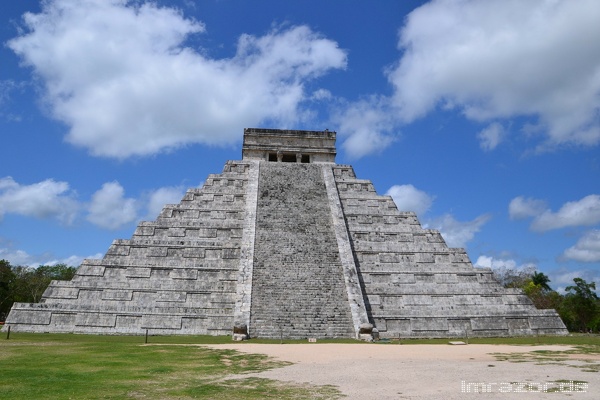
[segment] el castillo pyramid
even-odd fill
[[[352,166],[335,164],[335,132],[262,129],[245,129],[241,161],[227,161],[222,173],[209,175],[202,188],[189,189],[179,204],[165,206],[156,221],[140,222],[130,240],[115,240],[102,259],[85,259],[72,281],[53,281],[38,304],[15,303],[5,323],[16,332],[63,332],[105,334],[185,334],[231,335],[235,338],[320,338],[343,337],[368,339],[375,331],[382,338],[503,336],[568,333],[555,310],[538,310],[520,290],[503,288],[488,269],[474,268],[464,249],[449,248],[438,231],[422,228],[414,212],[399,211],[391,197],[378,195],[370,181],[356,178]]]

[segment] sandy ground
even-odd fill
[[[600,372],[586,372],[573,365],[585,365],[586,361],[600,364],[600,356],[581,355],[557,365],[553,364],[538,365],[534,362],[519,362],[499,361],[490,353],[525,353],[535,350],[563,351],[572,348],[568,346],[455,345],[342,344],[254,344],[248,342],[207,346],[212,348],[233,349],[243,352],[265,354],[279,360],[291,361],[294,365],[250,375],[278,380],[317,385],[334,385],[350,399],[467,399],[471,398],[518,399],[600,399]],[[478,389],[469,383],[485,383]],[[588,386],[576,382],[570,387],[570,381],[583,381]],[[564,386],[560,387],[558,381],[565,381]],[[553,388],[556,392],[546,391]]]

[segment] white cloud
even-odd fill
[[[322,88],[313,92],[311,98],[316,101],[325,100],[329,100],[333,97],[332,93],[328,90]]]
[[[393,185],[385,194],[392,197],[396,205],[400,211],[413,211],[419,216],[421,216],[427,212],[431,206],[434,198],[423,191],[416,189],[413,185],[407,184],[409,185]]]
[[[12,92],[20,86],[14,81],[12,80],[0,80],[0,117],[7,120],[12,121],[20,121],[20,116],[13,114],[9,111],[8,103],[10,103],[11,97]]]
[[[531,224],[531,228],[535,231],[546,231],[571,226],[590,226],[600,223],[600,195],[588,195],[580,200],[566,203],[555,213],[548,209],[536,217]]]
[[[30,254],[23,250],[17,249],[13,249],[9,247],[0,248],[0,259],[4,259],[14,266],[22,266],[37,267],[41,265],[48,265],[65,264],[69,266],[74,266],[76,267],[80,265],[85,258],[102,258],[103,254],[99,253],[85,257],[74,255],[64,258],[57,258],[48,253],[36,255]]]
[[[526,218],[538,216],[547,210],[547,205],[545,201],[531,198],[525,198],[522,196],[518,196],[512,200],[509,204],[509,215],[510,219],[515,220],[526,219]]]
[[[28,185],[23,185],[18,183],[11,177],[0,178],[0,219],[4,214],[13,213],[43,219],[50,218],[54,218],[66,224],[71,224],[74,220],[79,210],[79,206],[75,198],[75,193],[71,190],[67,182],[59,182],[49,179],[36,183]]]
[[[146,219],[153,220],[159,215],[163,207],[167,204],[179,204],[185,194],[185,190],[181,187],[162,187],[151,192],[149,196],[147,208],[147,214]]]
[[[520,196],[513,199],[509,205],[509,217],[514,220],[534,217],[530,227],[534,231],[541,232],[568,227],[587,226],[592,226],[600,223],[600,195],[593,194],[585,197],[577,201],[567,202],[556,212],[550,210],[545,201]],[[595,229],[585,233],[575,245],[565,250],[563,254],[565,258],[583,262],[595,262],[600,261],[600,231]]]
[[[117,182],[109,182],[102,185],[102,188],[93,194],[91,202],[88,209],[89,213],[87,217],[88,221],[100,227],[108,229],[117,229],[125,225],[134,221],[138,218],[138,202],[132,198],[124,198],[124,188]]]
[[[8,260],[11,265],[18,266],[28,266],[41,265],[33,261],[33,257],[26,252],[22,250],[15,250],[4,248],[0,248],[0,259]]]
[[[564,269],[560,269],[562,270],[553,271],[548,274],[552,282],[558,286],[556,289],[559,292],[564,293],[566,286],[574,286],[573,278],[581,278],[589,283],[593,282],[600,283],[600,274],[597,270],[587,269],[570,270]]]
[[[231,143],[239,138],[243,127],[268,122],[284,127],[296,123],[307,114],[302,107],[304,101],[310,100],[310,94],[305,93],[304,83],[337,68],[346,68],[346,54],[336,43],[323,37],[304,26],[275,30],[261,37],[241,35],[235,56],[228,59],[210,59],[201,52],[184,46],[189,35],[204,33],[205,27],[201,22],[187,19],[178,11],[150,3],[131,2],[124,0],[88,0],[84,1],[52,0],[42,3],[43,11],[39,14],[25,13],[24,20],[30,32],[10,41],[8,45],[44,82],[47,102],[54,117],[70,126],[67,141],[86,148],[94,155],[123,158],[135,155],[146,155],[192,143],[221,145]]]
[[[84,259],[103,259],[104,254],[100,253],[96,253],[96,254],[84,257],[76,255],[72,255],[68,257],[64,258],[58,258],[51,259],[47,258],[43,261],[36,264],[40,265],[48,265],[65,264],[69,266],[73,266],[77,267],[80,266]]]
[[[491,268],[497,270],[507,270],[532,272],[538,269],[536,263],[519,263],[513,259],[504,259],[481,255],[474,264],[475,267]]]
[[[479,232],[483,225],[490,220],[491,216],[486,214],[480,216],[471,221],[463,222],[456,220],[451,214],[446,214],[441,217],[435,219],[427,223],[428,227],[439,230],[449,247],[457,247],[464,248],[469,241],[473,239],[475,233]]]
[[[484,129],[478,133],[477,137],[480,141],[480,147],[485,151],[489,151],[495,149],[504,139],[506,135],[506,131],[502,125],[496,122],[494,122]]]
[[[18,183],[11,177],[0,178],[0,220],[4,214],[10,213],[42,219],[54,218],[65,224],[72,224],[82,211],[87,208],[87,220],[101,228],[110,229],[117,229],[134,221],[139,218],[139,210],[143,208],[147,209],[146,219],[155,219],[165,204],[179,204],[186,190],[181,186],[175,187],[164,187],[151,191],[137,199],[124,197],[124,188],[117,182],[108,182],[92,195],[91,201],[85,206],[77,201],[75,193],[69,187],[68,182],[59,182],[49,179],[30,185],[23,185]]]
[[[499,268],[516,269],[518,265],[516,261],[511,259],[507,260],[499,259],[489,256],[482,256],[484,255],[478,257],[477,261],[474,264],[475,267],[488,268]]]
[[[353,103],[340,105],[332,117],[332,120],[343,139],[342,147],[347,153],[350,158],[357,159],[366,155],[380,152],[391,144],[395,138],[392,133],[396,122],[394,112],[386,104],[390,101],[384,97],[372,96]]]
[[[575,245],[569,248],[564,252],[564,256],[567,258],[582,262],[596,262],[600,261],[600,230],[592,230],[585,233],[578,241]]]
[[[491,268],[493,271],[495,279],[502,285],[513,282],[517,279],[526,277],[531,275],[538,270],[538,266],[534,263],[529,262],[527,263],[519,263],[513,259],[497,258],[490,256],[480,255],[474,265],[475,267],[484,268]]]
[[[15,85],[14,81],[10,80],[0,80],[0,107],[3,107],[5,102],[9,99],[10,95],[10,93],[13,89]]]
[[[388,71],[388,78],[395,88],[393,101],[402,121],[409,122],[425,115],[438,106],[459,109],[470,119],[481,121],[529,116],[537,117],[539,126],[546,135],[545,147],[566,143],[596,146],[600,141],[600,49],[597,43],[600,32],[600,2],[593,0],[570,1],[528,0],[492,0],[486,1],[464,0],[433,0],[410,13],[400,33],[399,47],[404,53],[399,63]]]

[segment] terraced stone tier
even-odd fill
[[[441,337],[496,336],[545,334],[567,334],[564,325],[554,310],[537,310],[527,296],[518,290],[506,289],[493,279],[491,270],[473,267],[464,249],[449,248],[438,231],[423,229],[414,213],[399,211],[390,197],[377,195],[370,181],[357,179],[351,166],[336,165],[333,170],[356,261],[369,318],[383,337]]]
[[[122,334],[143,334],[147,328],[152,334],[229,334],[233,325],[233,316],[243,232],[243,218],[246,212],[246,193],[250,163],[229,161],[225,166],[223,173],[210,175],[202,188],[189,189],[179,204],[165,206],[157,220],[149,222],[140,222],[130,240],[114,240],[102,260],[85,260],[71,281],[54,281],[46,290],[39,304],[15,304],[7,321],[14,331]]]

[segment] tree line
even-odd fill
[[[43,293],[52,280],[70,280],[75,274],[77,268],[64,264],[48,265],[42,265],[38,267],[20,266],[14,266],[5,260],[0,260],[0,322],[5,320],[14,302],[19,302],[32,303],[39,302]]]
[[[595,291],[596,287],[595,282],[587,282],[583,279],[578,277],[573,279],[573,284],[566,287],[564,294],[558,293],[549,286],[550,280],[548,276],[534,268],[528,268],[520,270],[508,268],[493,269],[494,278],[507,288],[519,288],[527,295],[538,309],[555,309],[565,324],[568,330],[572,332],[600,332],[600,300]]]
[[[564,294],[558,293],[549,286],[550,280],[547,275],[533,268],[523,269],[500,268],[493,270],[494,276],[505,288],[519,288],[530,298],[535,306],[540,309],[556,309],[569,331],[580,332],[600,332],[600,300],[595,292],[596,288],[595,282],[587,282],[581,278],[573,278],[573,285],[566,286]],[[78,268],[62,264],[58,264],[50,266],[43,265],[36,268],[25,266],[14,266],[5,260],[0,260],[0,322],[5,320],[14,302],[36,303],[40,300],[45,290],[52,280],[70,280],[75,274]]]

